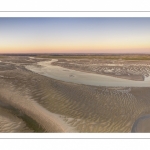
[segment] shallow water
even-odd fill
[[[53,59],[50,61],[43,61],[39,62],[35,65],[29,65],[25,66],[26,68],[27,69],[39,74],[55,79],[67,82],[75,83],[80,84],[90,85],[97,86],[119,87],[150,87],[150,77],[147,78],[143,81],[136,81],[124,79],[108,76],[95,74],[93,73],[89,73],[78,71],[73,70],[64,68],[59,66],[53,66],[52,63],[58,61],[57,59]]]
[[[149,133],[150,131],[150,125],[149,127],[150,119],[150,115],[147,115],[143,116],[137,119],[133,125],[131,132],[139,132],[144,133],[145,132]]]

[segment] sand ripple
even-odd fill
[[[15,132],[33,132],[32,130],[25,126],[27,125],[20,119],[7,110],[3,108],[0,107],[0,132],[8,132],[6,133]]]
[[[69,83],[56,80],[34,73],[23,68],[14,70],[1,73],[1,75],[15,77],[13,78],[1,78],[0,81],[1,85],[0,90],[0,94],[5,102],[22,111],[33,119],[48,132],[131,132],[132,127],[136,119],[138,119],[141,115],[150,114],[149,90],[150,88],[137,88],[115,87],[116,88],[108,87],[103,87],[89,86]]]

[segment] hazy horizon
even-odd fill
[[[133,53],[146,54],[150,53],[150,18],[0,18],[0,54],[9,53],[71,53],[108,53],[106,54],[113,53]]]
[[[73,54],[71,55],[76,54],[92,54],[90,55],[95,54],[103,55],[107,54],[105,55],[109,54],[107,55],[112,54],[116,55],[115,54],[117,55],[121,55],[125,54],[126,56],[126,54],[133,55],[139,55],[137,54],[146,55],[150,55],[150,52],[148,53],[149,52],[145,53],[140,52],[142,53],[122,53],[124,52],[120,53],[119,52],[117,53],[118,52],[114,53],[116,52],[112,53],[111,52],[105,53],[97,53],[99,52],[95,53],[85,53],[87,52],[83,53],[82,52],[80,53],[66,53],[68,52],[64,53],[58,53],[60,52],[56,53],[47,53],[49,52],[45,53],[41,53],[43,52],[39,53],[34,52],[32,53],[33,52],[23,53],[17,53],[13,52],[11,53],[0,53],[0,55],[1,55],[5,54],[3,55],[7,54],[5,55],[10,54],[32,54],[30,55],[35,54],[50,54],[48,55],[53,54],[51,55],[56,54],[56,55],[59,54],[57,55],[66,54]]]

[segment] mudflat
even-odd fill
[[[150,114],[150,103],[149,99],[150,95],[149,91],[150,87],[144,87],[140,85],[135,87],[129,86],[119,86],[89,85],[78,83],[65,81],[56,79],[51,76],[45,76],[44,72],[40,74],[26,67],[27,66],[35,66],[39,70],[45,68],[41,64],[41,62],[50,62],[53,58],[43,58],[28,56],[4,56],[0,58],[0,112],[0,132],[89,132],[101,133],[106,132],[131,132],[136,120],[143,116]],[[111,65],[110,61],[114,61],[115,60],[86,59],[74,59],[56,58],[59,60],[50,65],[63,67],[64,72],[68,72],[69,69],[86,73],[91,73],[97,75],[101,75],[131,82],[142,82],[148,81],[149,73],[149,61],[125,61],[117,60]],[[138,126],[138,131],[144,131],[139,129],[145,128],[145,121]],[[73,73],[69,78],[72,80],[76,77]],[[97,72],[93,70],[94,66],[98,67]],[[149,132],[149,128],[146,126],[146,132]],[[62,76],[58,69],[59,76]],[[130,78],[124,77],[121,76],[130,76]],[[98,72],[99,69],[104,70]],[[120,71],[120,75],[116,74]],[[49,67],[49,72],[52,71]],[[94,78],[90,79],[94,81]],[[116,70],[121,70],[117,72]]]

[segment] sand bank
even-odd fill
[[[8,110],[1,107],[0,108],[0,132],[8,132],[6,133],[10,132],[8,133],[13,132],[33,132],[32,130],[28,128],[23,120],[17,117],[13,114],[12,113],[12,112]]]
[[[68,126],[64,121],[59,118],[59,115],[52,113],[47,110],[37,103],[32,99],[28,96],[21,93],[20,93],[13,88],[13,86],[7,85],[2,86],[4,87],[0,87],[0,94],[2,98],[3,96],[2,101],[3,101],[6,103],[7,103],[17,109],[20,110],[27,115],[33,119],[48,132],[70,132],[74,130]]]
[[[29,65],[25,66],[26,68],[27,69],[39,74],[52,78],[63,81],[68,82],[80,84],[91,85],[96,86],[100,86],[117,87],[150,87],[150,77],[143,81],[133,81],[125,79],[118,78],[109,76],[102,75],[91,73],[82,72],[64,68],[59,66],[53,66],[52,63],[58,61],[57,59],[53,59],[50,61],[41,61],[34,65]]]

